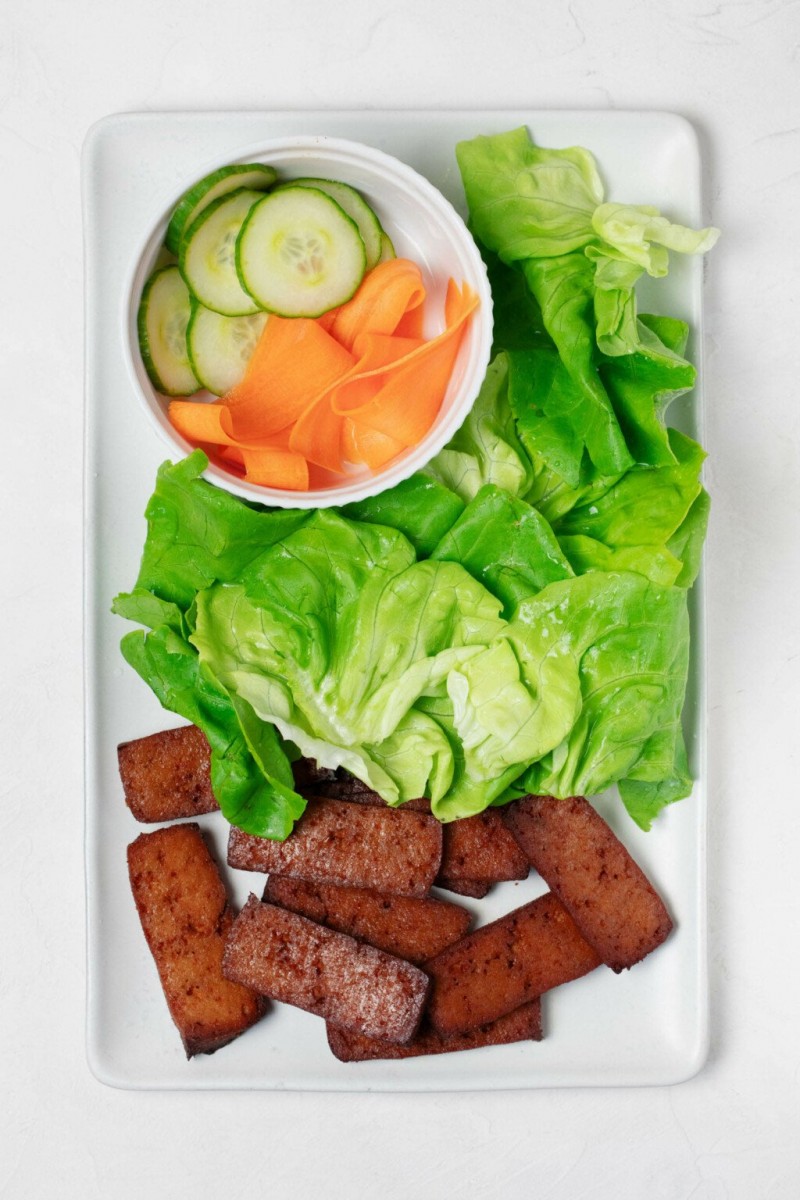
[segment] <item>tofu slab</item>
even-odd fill
[[[528,860],[506,828],[499,810],[491,809],[475,816],[442,825],[442,862],[435,882],[438,887],[473,898],[483,898],[494,883],[527,878],[530,868]],[[356,804],[386,808],[385,802],[379,794],[352,776],[343,773],[333,782],[323,780],[317,785],[316,794],[347,800]],[[430,813],[430,803],[426,798],[408,800],[399,811]]]
[[[265,1010],[264,998],[246,987],[228,980],[221,974],[225,939],[234,919],[222,881],[197,824],[182,824],[142,834],[128,847],[128,864],[131,887],[145,937],[156,964],[171,1016],[179,1031],[187,1056],[212,1053],[234,1039],[256,1022]]]
[[[392,954],[419,965],[459,939],[466,932],[471,919],[468,910],[449,902],[432,898],[423,899],[391,895],[373,890],[312,883],[274,875],[269,876],[262,900],[281,906],[326,926],[368,942]]]
[[[419,1025],[429,988],[428,976],[414,965],[342,933],[251,896],[232,926],[224,953],[223,970],[226,976],[271,998],[299,1007],[343,1028],[384,1041],[402,1043],[411,1040]]]
[[[493,885],[493,881],[468,879],[460,877],[446,876],[440,872],[436,880],[436,886],[459,895],[475,899],[480,899],[486,896]]]
[[[555,987],[580,977],[600,965],[601,959],[591,945],[583,938],[569,914],[552,893],[547,894],[472,932],[425,964],[425,969],[433,982],[427,1014],[433,1029],[446,1039],[491,1022],[540,996]]]
[[[118,763],[126,802],[134,817],[142,823],[158,823],[212,812],[219,807],[210,784],[210,748],[205,735],[196,727],[192,725],[163,731],[118,745]]]
[[[446,1039],[437,1034],[424,1019],[418,1033],[405,1045],[391,1044],[348,1032],[328,1024],[327,1035],[330,1048],[336,1058],[343,1062],[353,1062],[380,1059],[401,1059],[429,1055],[455,1052],[542,1038],[541,1003],[538,998],[491,1023]]]
[[[371,888],[396,894],[421,897],[428,893],[439,869],[442,852],[442,829],[438,821],[423,813],[397,811],[386,807],[363,806],[326,798],[314,798],[288,838],[280,842],[246,834],[235,828],[231,829],[228,848],[228,862],[232,867],[305,879],[314,882]]]
[[[505,823],[530,861],[573,918],[585,939],[594,946],[605,964],[617,972],[636,964],[664,941],[672,929],[672,921],[663,902],[634,859],[595,809],[582,796],[562,800],[551,797],[529,796],[513,802],[504,811]]]
[[[479,814],[449,823],[443,827],[443,850],[442,863],[437,880],[437,886],[462,894],[478,897],[485,895],[491,886],[499,882],[525,879],[531,869],[527,858],[505,826],[501,813],[496,809],[489,809]]]

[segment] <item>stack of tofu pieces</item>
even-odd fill
[[[125,799],[134,818],[160,827],[140,835],[127,849],[132,893],[170,1010],[188,1056],[214,1052],[264,1018],[272,1001],[293,1005],[324,1018],[331,1052],[343,1062],[419,1056],[542,1038],[541,996],[605,964],[617,973],[640,961],[666,939],[673,925],[661,898],[613,832],[586,799],[532,796],[444,826],[432,816],[424,798],[394,809],[352,776],[301,759],[295,766],[295,787],[308,799],[307,810],[283,843],[230,828],[227,858],[229,867],[267,876],[266,886],[235,914],[196,817],[218,809],[210,782],[210,751],[204,735],[191,725],[123,743],[117,751]],[[533,867],[550,890],[496,920],[470,931],[471,912],[440,894],[442,890],[480,900],[495,884],[525,878]]]

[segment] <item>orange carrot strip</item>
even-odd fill
[[[334,385],[334,409],[342,413],[352,413],[360,407],[352,398],[349,390],[368,378],[387,375],[401,369],[412,361],[423,361],[434,354],[438,348],[462,333],[466,321],[478,304],[478,297],[465,284],[463,292],[450,279],[445,306],[446,328],[442,333],[428,341],[421,342],[410,339],[405,343],[412,348],[400,357],[389,363],[383,361],[380,344],[370,339],[364,339],[364,356],[350,373]],[[377,351],[372,362],[372,351],[376,345]]]
[[[420,338],[409,338],[372,332],[362,332],[356,336],[353,349],[357,361],[350,374],[352,378],[390,366],[399,361],[429,343]]]
[[[168,417],[174,428],[192,444],[200,442],[231,446],[236,444],[235,439],[231,437],[222,424],[225,409],[220,403],[185,400],[171,400],[168,409]]]
[[[335,412],[356,417],[361,424],[366,424],[410,445],[420,440],[430,426],[443,399],[468,319],[478,303],[478,297],[465,285],[461,292],[451,279],[448,289],[446,308],[447,327],[443,333],[419,346],[387,367],[379,367],[363,371],[357,370],[332,390],[332,406]],[[381,387],[372,397],[365,400],[367,379],[381,377]]]
[[[395,330],[395,335],[399,337],[420,339],[423,339],[424,329],[424,318],[425,316],[424,307],[421,305],[408,311],[399,322]]]
[[[302,456],[281,448],[271,447],[269,448],[244,448],[242,452],[246,481],[256,484],[297,491],[308,490],[309,481],[308,464]]]
[[[393,374],[369,404],[358,412],[359,422],[402,442],[406,446],[416,445],[423,439],[433,424],[441,407],[453,369],[464,328],[462,323],[453,337],[435,347],[434,351],[424,359],[415,359]],[[409,403],[409,397],[413,397],[413,403]]]
[[[411,353],[427,344],[419,339],[409,339],[371,333],[356,336],[354,348],[359,356],[357,363],[349,374],[335,386],[331,394],[338,397],[341,388],[346,388],[348,410],[361,409],[370,403],[384,385],[386,369],[392,367],[401,359],[405,360]]]
[[[400,322],[413,312],[422,312],[425,290],[419,266],[407,259],[397,258],[379,264],[366,275],[354,297],[339,308],[329,330],[339,343],[351,351],[357,336],[364,333],[394,334]]]
[[[373,470],[378,469],[394,458],[406,448],[402,442],[359,423],[346,416],[343,423],[342,445],[344,458],[354,463],[363,463]]]
[[[290,437],[290,448],[293,452],[301,455],[311,463],[335,472],[341,472],[343,467],[342,448],[342,432],[343,418],[332,410],[329,393],[325,393],[309,406],[294,424]]]
[[[212,461],[217,461],[229,467],[233,467],[240,471],[244,471],[244,460],[242,450],[237,446],[229,447],[203,447],[209,455]]]
[[[245,442],[266,437],[292,423],[317,397],[348,372],[354,364],[353,356],[313,319],[303,318],[288,319],[270,315],[243,380],[221,399],[230,414],[231,431],[237,441]]]

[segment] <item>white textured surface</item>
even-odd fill
[[[267,1191],[273,1197],[541,1197],[712,1200],[795,1197],[799,1181],[796,867],[800,829],[796,791],[799,644],[797,331],[800,9],[771,0],[732,3],[574,0],[570,6],[369,0],[295,3],[40,2],[0,11],[0,154],[5,171],[0,210],[6,231],[2,331],[5,411],[12,423],[1,485],[8,554],[1,587],[3,804],[0,814],[0,998],[5,1106],[0,1131],[0,1197],[243,1197]],[[709,548],[711,1060],[689,1083],[663,1088],[417,1096],[128,1093],[106,1089],[89,1075],[84,1054],[81,645],[82,277],[78,154],[88,126],[107,113],[131,110],[296,107],[521,107],[667,109],[689,117],[702,134],[709,214],[726,232],[709,263],[706,285],[706,433],[715,506]]]

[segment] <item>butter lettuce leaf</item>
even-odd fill
[[[577,671],[581,699],[576,718],[565,741],[530,766],[514,786],[514,794],[593,795],[624,779],[637,780],[636,772],[667,758],[672,769],[681,735],[680,718],[688,673],[689,627],[685,590],[655,585],[636,573],[595,573],[553,585],[523,605],[509,632],[528,672],[538,672],[544,689],[544,667],[558,680],[570,678],[570,671],[556,668],[571,663]]]
[[[252,560],[263,553],[264,548],[305,523],[308,518],[307,512],[285,509],[268,511],[249,504],[203,480],[201,476],[208,464],[207,455],[198,450],[176,464],[166,463],[159,469],[155,489],[145,511],[148,531],[135,590],[152,592],[154,596],[177,605],[185,612],[198,590],[214,582],[235,580]]]
[[[646,349],[650,339],[637,314],[635,284],[644,271],[657,278],[667,273],[669,249],[683,253],[704,253],[714,244],[719,232],[710,228],[696,231],[670,221],[654,208],[607,202],[594,158],[582,149],[547,150],[535,145],[525,127],[488,137],[482,136],[458,144],[456,153],[468,203],[471,226],[483,245],[504,263],[521,270],[540,311],[545,328],[575,384],[583,442],[598,473],[609,475],[623,472],[634,461],[599,369],[598,354],[613,358]]]
[[[321,510],[301,529],[270,549],[242,575],[241,583],[215,586],[198,595],[196,627],[191,639],[202,661],[228,692],[245,700],[263,721],[273,723],[285,738],[326,767],[343,766],[374,788],[391,804],[428,790],[434,800],[452,776],[447,740],[427,723],[406,719],[419,696],[445,690],[448,675],[482,649],[503,626],[499,601],[458,564],[417,559],[405,536],[385,526],[354,523]]]
[[[551,582],[569,577],[573,572],[550,525],[535,508],[502,489],[487,484],[476,496],[431,554],[433,560],[458,562],[476,579],[503,601],[505,617],[510,617],[522,600],[537,593]]]
[[[520,440],[508,399],[508,358],[501,353],[492,361],[472,409],[460,429],[447,445],[425,468],[425,473],[455,493],[465,502],[472,500],[483,486],[491,484],[504,489],[513,495],[522,495],[531,487],[534,477],[534,471],[529,457]]]
[[[295,792],[290,761],[274,727],[258,721],[248,706],[230,695],[201,664],[198,655],[184,639],[165,625],[147,634],[137,630],[127,634],[121,644],[123,656],[155,693],[162,705],[202,729],[211,745],[211,784],[226,819],[249,833],[283,841],[305,809],[305,800]]]
[[[419,557],[427,557],[463,511],[464,501],[457,493],[428,475],[417,473],[399,484],[376,495],[343,507],[340,514],[352,520],[389,526],[402,532],[410,541]]]

